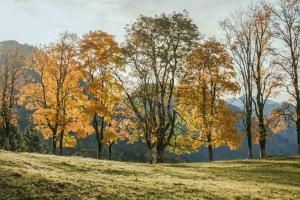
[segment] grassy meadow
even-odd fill
[[[87,158],[55,156],[29,153],[16,153],[0,151],[0,199],[60,199],[174,199],[287,199],[300,199],[300,157],[280,158],[275,158],[263,160],[250,160],[220,161],[209,163],[167,164],[152,165],[137,163],[129,163],[91,159]]]

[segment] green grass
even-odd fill
[[[222,161],[210,163],[168,164],[151,165],[145,164],[129,163],[109,161],[100,161],[93,159],[74,157],[65,157],[25,153],[13,153],[4,151],[0,151],[0,199],[75,199],[213,199],[300,199],[300,157],[280,158],[276,158],[264,160],[250,160]]]

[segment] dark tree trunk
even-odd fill
[[[248,146],[248,159],[253,159],[253,155],[252,144],[252,137],[251,132],[249,132],[251,133],[247,132]]]
[[[7,124],[5,120],[5,125],[6,123],[4,130],[4,149],[6,150],[10,150],[10,137],[9,139],[10,133],[10,126],[8,122]]]
[[[156,162],[154,163],[164,163],[164,150],[159,150],[158,148],[158,151],[156,153]]]
[[[57,139],[56,133],[54,133],[52,137],[52,154],[54,154],[55,156],[56,153]]]
[[[148,147],[148,163],[151,164],[153,163],[153,151],[151,147]]]
[[[208,145],[208,157],[209,161],[213,161],[213,150],[212,145]]]
[[[297,137],[298,151],[298,155],[300,155],[300,94],[298,84],[298,76],[297,69],[299,68],[295,67],[294,70],[295,71],[296,71],[295,75],[296,74],[294,82],[294,87],[296,94],[296,124]]]
[[[210,132],[207,136],[208,146],[208,159],[209,161],[213,161],[213,148],[211,142],[211,135]]]
[[[101,159],[102,146],[102,142],[100,141],[102,141],[101,132],[100,133],[99,130],[99,119],[97,115],[94,115],[93,126],[95,131],[97,143],[97,159]],[[102,131],[102,125],[101,127],[101,131]],[[102,121],[102,118],[101,119]]]
[[[97,159],[101,159],[102,144],[100,139],[100,135],[99,132],[96,132],[97,146]]]
[[[297,102],[297,116],[296,125],[297,137],[298,151],[298,155],[300,155],[300,100],[298,101]]]
[[[246,130],[248,146],[248,159],[252,159],[253,157],[252,143],[252,139],[251,124],[251,115],[250,117],[250,121],[248,118],[247,121],[247,125]]]
[[[263,137],[260,141],[260,158],[266,158],[266,139],[264,138]]]
[[[108,144],[108,159],[111,160],[112,156],[112,147],[113,143],[109,143],[111,144]]]
[[[105,124],[104,121],[104,117],[99,118],[101,119],[101,124],[99,125],[101,125],[99,134],[98,145],[98,159],[101,159],[102,143],[103,136],[104,132],[104,128]]]
[[[6,150],[10,150],[10,142],[9,135],[5,133],[4,144],[4,149]]]
[[[258,64],[256,69],[257,77],[255,80],[256,86],[257,86],[256,103],[256,115],[258,120],[259,130],[259,134],[260,152],[260,158],[266,158],[266,131],[264,119],[264,101],[263,97],[264,91],[261,85],[262,79],[262,75],[261,66]],[[260,63],[260,59],[261,57],[259,55],[258,62],[259,63]]]
[[[246,82],[245,90],[247,91],[245,95],[245,101],[246,127],[246,131],[248,143],[248,159],[253,159],[252,139],[252,114],[253,110],[252,95],[253,94],[252,89],[252,77],[250,65],[251,66],[250,61],[249,60],[247,66],[247,70],[245,70],[247,79],[243,81],[247,81]]]
[[[258,117],[259,125],[260,141],[259,139],[260,147],[260,158],[266,158],[266,132],[264,122],[263,116],[262,115]]]
[[[60,155],[63,155],[63,141],[64,131],[61,131],[60,136],[59,147],[60,151]]]
[[[162,142],[158,142],[156,146],[156,150],[155,154],[156,153],[155,157],[155,161],[153,162],[158,163],[164,163],[164,150],[165,150],[164,146]]]

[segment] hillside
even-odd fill
[[[210,163],[176,164],[166,164],[154,165],[105,161],[76,157],[63,157],[47,155],[24,153],[15,153],[0,151],[0,199],[122,199],[300,199],[300,158],[296,157],[259,160],[221,161]]]
[[[0,42],[0,53],[7,51],[11,49],[16,48],[18,49],[25,54],[31,54],[34,48],[33,46],[26,44],[20,44],[19,42],[12,40],[6,40],[8,41],[4,41]]]

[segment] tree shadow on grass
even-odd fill
[[[5,174],[5,176],[0,177],[0,199],[27,200],[35,200],[41,199],[45,200],[60,199],[80,199],[80,196],[75,191],[79,190],[78,186],[63,182],[55,182],[51,180],[44,178],[39,177],[41,176],[33,176],[29,177],[15,172],[5,171],[7,172],[1,170],[1,173]]]

